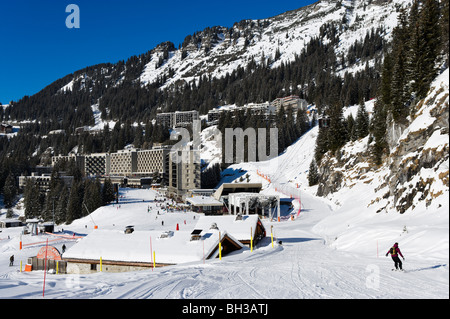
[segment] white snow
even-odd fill
[[[98,260],[102,256],[102,260],[132,262],[140,262],[149,263],[153,262],[153,257],[151,252],[155,252],[155,262],[165,264],[173,264],[193,262],[201,262],[206,254],[206,256],[217,246],[219,237],[219,231],[206,229],[202,235],[202,240],[190,241],[191,235],[191,231],[174,231],[173,235],[166,238],[162,238],[163,231],[135,231],[130,234],[126,234],[122,231],[114,230],[96,230],[87,236],[63,254],[63,258],[88,259]],[[227,231],[221,231],[221,237],[226,235]]]
[[[275,183],[282,191],[295,189],[296,183],[300,183],[302,212],[294,221],[273,222],[263,219],[267,235],[251,253],[247,247],[224,257],[203,262],[199,256],[191,260],[180,252],[178,260],[186,263],[149,270],[123,273],[99,273],[87,275],[47,275],[45,298],[225,298],[289,298],[449,298],[448,193],[446,193],[447,203],[442,200],[442,207],[429,209],[418,207],[410,214],[375,214],[373,207],[367,207],[367,202],[373,194],[373,185],[359,183],[339,199],[341,205],[336,205],[333,199],[316,198],[313,194],[316,188],[307,186],[306,175],[317,132],[315,127],[295,143],[279,158],[278,165],[270,167],[267,163],[246,163],[238,165],[248,170],[251,182],[262,181],[265,193],[281,193],[274,190]],[[142,236],[142,245],[149,245],[149,234],[159,234],[171,230],[180,238],[201,226],[196,214],[191,212],[162,212],[153,199],[162,197],[154,190],[122,189],[123,198],[120,205],[109,205],[98,209],[89,216],[75,221],[70,225],[59,226],[64,232],[100,236],[106,233],[117,233],[117,239],[131,235]],[[43,243],[19,250],[19,229],[9,228],[0,233],[0,298],[42,298],[43,271],[19,272],[19,263],[36,254]],[[393,262],[384,255],[392,244],[397,241],[406,259],[404,263],[405,273],[392,272]],[[46,235],[34,236],[25,235],[24,243],[43,241],[54,237]],[[256,167],[260,171],[271,171],[273,179],[271,185],[256,173]],[[55,246],[59,249],[64,241],[70,253],[74,241],[61,239]],[[135,225],[135,233],[124,236],[123,231],[127,225]],[[10,254],[15,254],[15,266],[8,268]],[[154,238],[153,243],[155,248],[166,239]],[[274,248],[271,243],[271,228],[275,238]],[[130,247],[129,254],[133,255],[135,248]],[[175,232],[178,223],[181,231]],[[211,224],[205,219],[205,227]],[[164,255],[157,252],[157,258]]]

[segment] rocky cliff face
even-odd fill
[[[416,113],[411,123],[404,131],[392,149],[388,162],[390,174],[386,178],[392,203],[400,213],[414,207],[418,201],[424,201],[427,207],[431,205],[433,199],[442,195],[444,191],[442,186],[449,188],[448,178],[449,174],[448,166],[449,158],[449,96],[448,83],[435,81],[427,97],[416,106]]]
[[[423,205],[427,208],[432,206],[435,199],[444,197],[443,194],[448,193],[449,183],[449,90],[448,78],[449,74],[448,69],[433,82],[426,98],[422,100],[416,105],[414,115],[410,118],[409,125],[401,126],[389,122],[387,136],[390,152],[381,166],[377,166],[372,163],[369,151],[368,138],[349,143],[338,152],[337,156],[325,155],[319,171],[321,177],[317,195],[322,196],[328,196],[345,188],[350,189],[360,183],[373,184],[374,196],[368,206],[372,206],[378,212],[394,210],[403,213],[413,209],[418,205]]]

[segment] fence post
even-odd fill
[[[222,258],[221,247],[221,232],[219,232],[219,260],[223,259]]]
[[[271,237],[272,249],[274,247],[273,240],[273,224],[271,227]]]
[[[46,246],[45,256],[44,265],[44,275],[43,292],[43,298],[45,294],[45,284],[46,280],[47,264],[47,257],[48,243],[48,239],[47,237]]]
[[[250,239],[251,247],[251,253],[253,250],[253,237],[252,226],[251,229]]]

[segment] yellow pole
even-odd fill
[[[58,274],[59,266],[59,261],[56,261],[56,274]]]
[[[274,247],[273,240],[273,226],[271,226],[271,237],[272,249]]]
[[[251,253],[253,250],[253,237],[252,226],[251,228],[251,235],[250,233],[251,237],[250,235],[251,249]]]
[[[155,251],[153,251],[153,267],[154,269],[156,264],[155,263]]]
[[[22,272],[22,259],[20,262],[20,272]]]
[[[222,258],[221,249],[221,234],[219,231],[219,260],[223,259]]]
[[[100,272],[102,272],[102,257],[100,257]]]

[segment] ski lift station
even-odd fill
[[[280,195],[268,195],[253,193],[247,193],[235,193],[229,194],[228,198],[228,202],[231,208],[234,215],[240,214],[245,215],[249,215],[251,211],[254,214],[264,215],[267,208],[269,219],[272,219],[274,214],[272,209],[276,208],[277,212],[277,217],[279,221],[280,217]]]
[[[264,216],[266,211],[268,212],[268,216],[272,219],[274,214],[273,209],[277,208],[277,218],[280,219],[280,197],[277,195],[271,195],[261,194],[262,184],[260,183],[223,183],[216,191],[214,194],[214,198],[224,203],[225,206],[229,213],[235,215],[238,213],[247,215],[252,214],[259,214]]]

